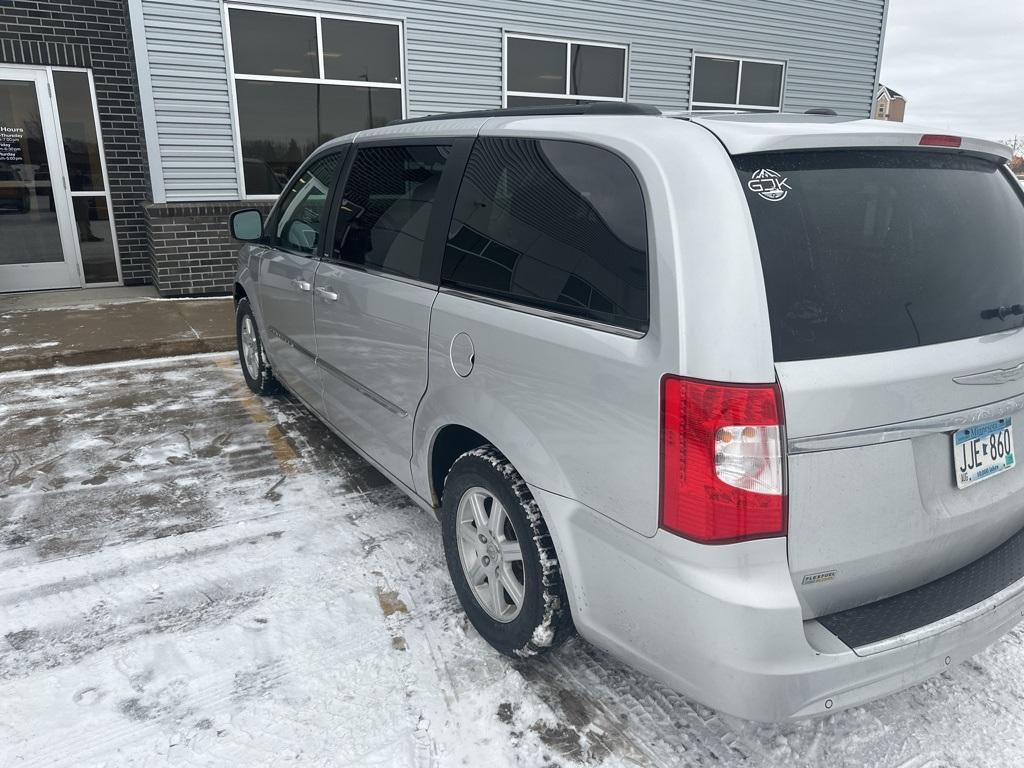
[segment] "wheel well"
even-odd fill
[[[237,305],[242,298],[247,298],[247,295],[243,287],[239,283],[235,283],[233,287],[233,296],[234,304]]]
[[[435,439],[431,453],[430,470],[432,496],[435,504],[439,506],[446,476],[456,459],[464,453],[473,449],[489,443],[487,439],[475,431],[460,425],[447,425],[440,430]]]

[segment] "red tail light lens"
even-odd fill
[[[959,148],[962,142],[962,138],[958,136],[934,134],[924,134],[920,140],[919,145],[924,146],[932,146],[954,148]]]
[[[701,543],[725,543],[786,534],[786,509],[783,485],[781,434],[781,399],[775,385],[731,385],[665,375],[662,381],[661,477],[660,526],[667,530]]]

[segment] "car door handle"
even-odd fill
[[[339,297],[337,293],[325,287],[319,286],[314,290],[320,295],[324,298],[330,301],[337,301]]]
[[[294,287],[300,291],[309,292],[312,287],[310,282],[304,280],[298,279],[293,279],[291,282]]]

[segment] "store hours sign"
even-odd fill
[[[19,163],[24,163],[23,141],[24,137],[24,128],[20,127],[15,127],[0,123],[0,162]]]

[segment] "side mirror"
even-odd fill
[[[231,235],[234,239],[245,242],[255,242],[261,239],[263,232],[263,221],[261,212],[256,209],[244,209],[231,213],[230,218],[230,227]]]

